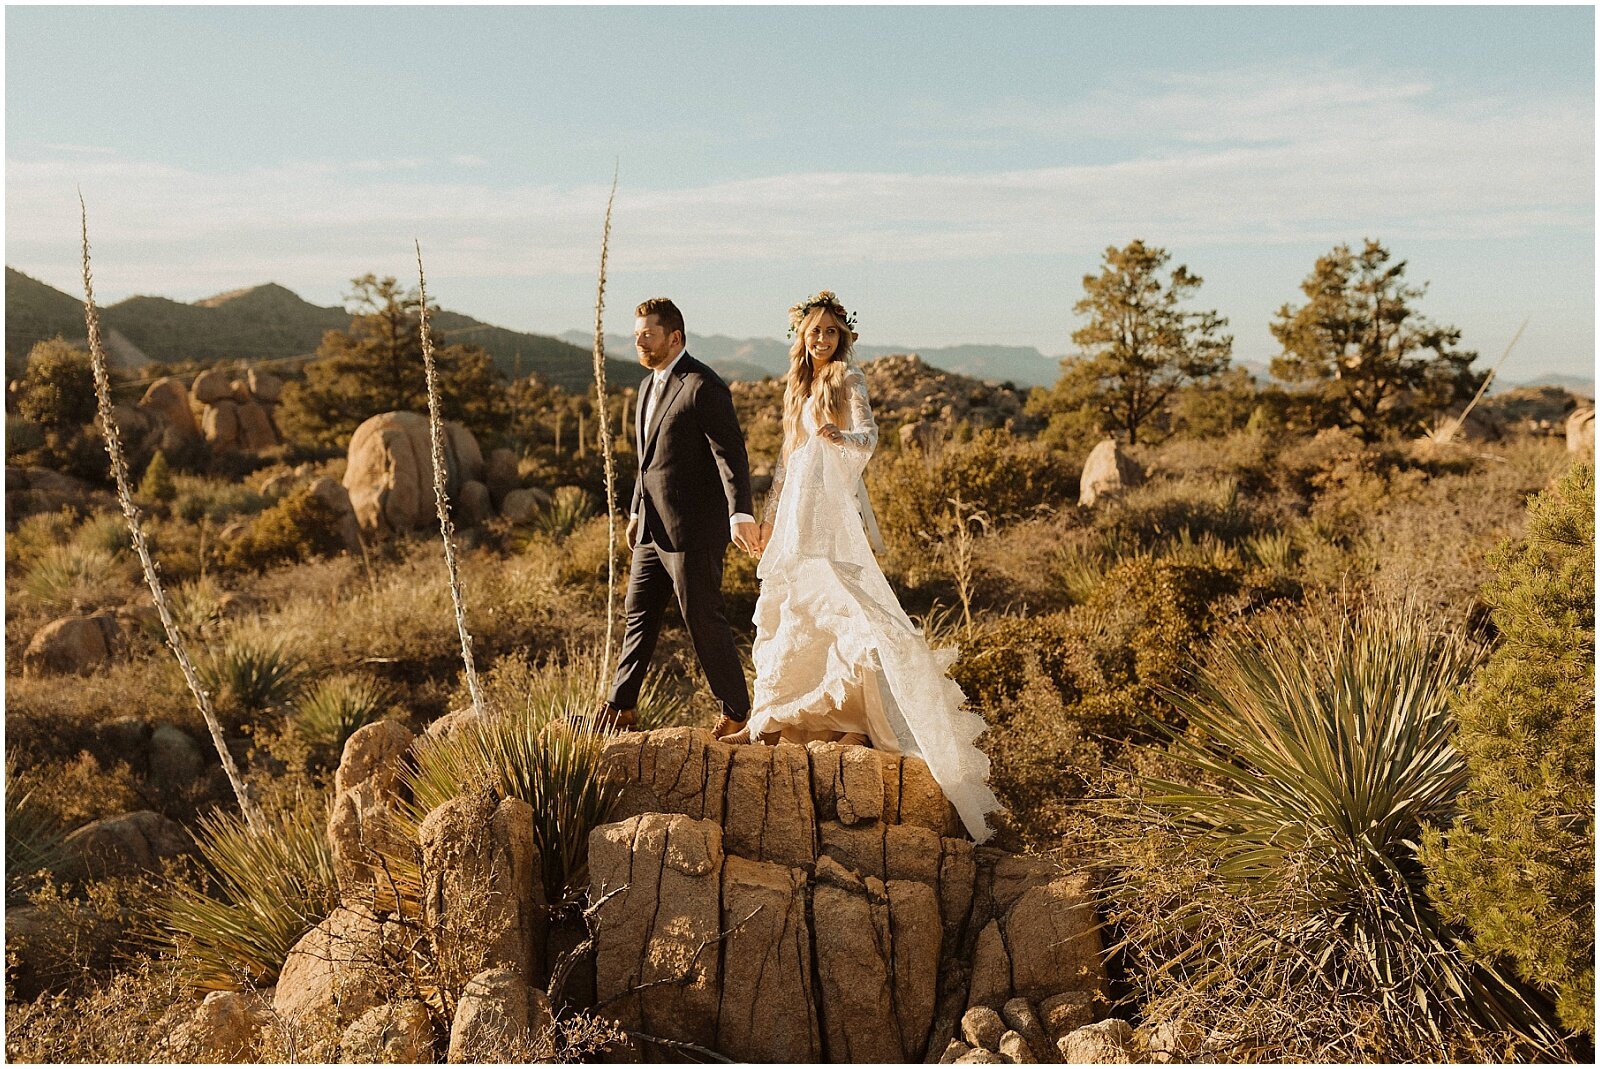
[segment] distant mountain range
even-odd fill
[[[110,358],[120,367],[135,368],[151,362],[265,361],[309,357],[328,330],[347,328],[351,316],[345,308],[314,306],[279,284],[269,283],[186,303],[150,296],[134,296],[101,309]],[[574,330],[555,337],[511,330],[443,309],[430,320],[446,341],[481,345],[508,377],[533,372],[568,389],[583,390],[592,385],[591,333]],[[1009,382],[1020,388],[1052,385],[1060,375],[1060,357],[1046,356],[1034,347],[971,344],[929,348],[885,345],[857,346],[860,359],[914,352],[932,367],[989,382]],[[7,266],[5,274],[6,365],[13,367],[37,341],[59,335],[82,345],[85,331],[81,300]],[[790,342],[775,339],[689,334],[689,349],[729,380],[751,381],[786,373]],[[635,359],[631,336],[607,334],[608,381],[636,385],[645,374]],[[1526,386],[1555,385],[1593,398],[1594,378],[1550,373],[1530,380],[1497,380],[1491,393]],[[1266,364],[1238,360],[1237,364],[1264,382],[1270,378]]]
[[[985,381],[1008,382],[1024,387],[1053,384],[1060,376],[1059,358],[1047,357],[1034,347],[971,344],[930,348],[877,345],[857,345],[856,356],[863,361],[890,354],[917,353],[928,365]],[[689,332],[688,349],[697,357],[713,367],[724,379],[749,381],[784,374],[788,367],[789,341],[769,338],[734,338],[722,335],[700,335]],[[634,353],[631,337],[607,334],[606,343],[608,357]],[[574,329],[559,336],[563,339],[583,346],[591,343],[592,335]]]
[[[326,331],[346,328],[352,318],[345,308],[314,306],[279,284],[267,283],[185,304],[162,297],[135,296],[100,309],[111,357],[119,366],[133,368],[153,361],[170,362],[266,361],[306,357],[315,352]],[[577,346],[558,339],[494,326],[457,312],[442,310],[429,319],[445,343],[469,342],[484,348],[507,376],[532,372],[569,389],[584,390],[593,380],[592,358],[588,345]],[[6,353],[8,364],[23,357],[35,342],[58,335],[81,344],[86,336],[82,301],[7,266],[5,300]],[[608,379],[635,385],[644,375],[629,351],[608,362]]]

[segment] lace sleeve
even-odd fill
[[[776,515],[785,477],[785,465],[784,450],[780,449],[779,455],[774,464],[771,483],[764,500],[762,518],[764,522],[774,522]]]
[[[851,368],[844,380],[848,389],[848,401],[850,417],[850,430],[841,432],[840,445],[863,465],[875,450],[878,440],[878,430],[871,409],[865,376],[858,368]]]

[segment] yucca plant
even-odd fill
[[[304,690],[294,701],[293,722],[311,745],[338,755],[351,735],[362,727],[381,719],[392,698],[390,690],[379,681],[367,675],[340,673],[319,680]]]
[[[1287,575],[1291,574],[1298,552],[1291,532],[1279,530],[1258,533],[1245,540],[1241,548],[1247,561],[1276,574]]]
[[[37,803],[31,790],[24,786],[20,764],[13,754],[7,753],[5,761],[5,844],[6,898],[8,902],[23,896],[36,875],[53,870],[65,857],[63,846],[64,832],[53,814]]]
[[[69,543],[45,548],[27,568],[21,580],[21,589],[28,599],[46,608],[63,609],[93,607],[112,598],[124,596],[131,572],[126,559],[100,547]]]
[[[283,640],[240,636],[230,639],[197,666],[200,679],[210,693],[224,695],[237,711],[248,713],[259,712],[290,703],[299,693],[305,678],[305,663]]]
[[[171,611],[175,622],[184,634],[199,638],[214,632],[224,617],[222,597],[226,593],[213,577],[203,576],[179,583],[172,592]]]
[[[517,658],[503,659],[486,678],[485,690],[490,712],[485,718],[447,738],[420,740],[413,750],[414,767],[403,773],[410,801],[399,817],[413,837],[428,813],[462,792],[487,785],[500,797],[516,797],[533,807],[535,836],[540,847],[547,900],[560,903],[581,894],[586,886],[589,831],[608,820],[621,790],[605,778],[599,759],[611,733],[594,724],[595,673],[602,656],[596,653],[580,663],[539,668]],[[405,887],[415,882],[406,858],[392,859],[398,883]],[[645,695],[639,705],[642,721],[651,707]]]
[[[1429,1035],[1440,1052],[1460,1029],[1512,1033],[1543,1047],[1554,1038],[1525,998],[1494,969],[1474,963],[1427,897],[1416,845],[1425,826],[1449,824],[1466,777],[1466,764],[1451,743],[1451,704],[1481,658],[1481,649],[1457,632],[1440,630],[1412,603],[1356,605],[1336,602],[1315,611],[1276,617],[1219,643],[1208,668],[1187,689],[1167,694],[1189,726],[1185,734],[1151,721],[1172,740],[1172,756],[1195,773],[1201,787],[1149,778],[1147,803],[1176,823],[1234,897],[1272,904],[1268,923],[1218,942],[1208,933],[1204,906],[1178,902],[1169,920],[1195,941],[1195,957],[1182,966],[1193,974],[1258,975],[1265,986],[1319,985],[1338,993],[1358,992],[1375,1000],[1390,1028]]]
[[[180,886],[159,903],[153,914],[164,938],[178,950],[180,967],[191,984],[201,990],[237,989],[246,986],[270,986],[293,945],[337,906],[337,892],[322,806],[314,803],[264,816],[260,835],[237,817],[218,812],[202,818],[195,839],[213,888]]]
[[[566,538],[596,512],[589,496],[582,488],[574,486],[562,486],[555,489],[549,504],[535,516],[535,528],[553,539]]]

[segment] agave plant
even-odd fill
[[[1198,970],[1269,977],[1273,983],[1318,983],[1339,992],[1360,991],[1374,997],[1393,1028],[1425,1030],[1443,1050],[1447,1035],[1460,1024],[1510,1032],[1542,1046],[1554,1039],[1537,1012],[1494,968],[1474,963],[1428,899],[1416,846],[1425,825],[1448,825],[1466,778],[1466,764],[1451,743],[1451,703],[1482,657],[1482,649],[1455,631],[1441,631],[1409,602],[1359,606],[1336,603],[1321,610],[1277,618],[1219,643],[1210,665],[1188,690],[1167,695],[1189,723],[1185,734],[1155,723],[1171,740],[1173,757],[1193,771],[1202,787],[1147,778],[1148,802],[1184,829],[1234,895],[1272,904],[1274,922],[1224,946],[1209,943],[1202,909],[1179,903],[1172,920],[1198,941]]]
[[[337,906],[337,891],[321,805],[309,804],[267,816],[262,834],[255,833],[240,818],[218,812],[201,819],[195,840],[215,890],[181,885],[158,904],[153,915],[166,940],[178,950],[181,970],[197,989],[213,990],[272,985],[292,946]]]
[[[370,676],[342,673],[321,679],[300,694],[294,704],[293,720],[306,740],[317,747],[339,755],[350,736],[362,727],[381,719],[391,699],[389,688]]]

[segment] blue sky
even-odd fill
[[[1465,330],[1465,344],[1495,358],[1525,316],[1532,319],[1506,377],[1592,372],[1594,356],[1594,16],[1591,7],[1497,8],[115,8],[6,8],[6,262],[71,292],[76,277],[77,187],[88,200],[99,296],[107,302],[138,292],[187,300],[271,280],[321,304],[337,303],[350,277],[370,271],[410,276],[412,237],[422,239],[432,291],[445,306],[511,327],[550,333],[590,326],[601,217],[614,162],[621,165],[610,274],[610,327],[625,331],[633,302],[663,292],[677,297],[695,332],[781,337],[789,303],[827,286],[859,310],[864,341],[913,347],[993,341],[1069,353],[1073,303],[1105,246],[1137,238],[1163,246],[1207,280],[1197,301],[1230,317],[1239,359],[1266,360],[1275,350],[1266,325],[1324,251],[1372,235],[1410,261],[1410,278],[1432,283],[1423,311]]]

